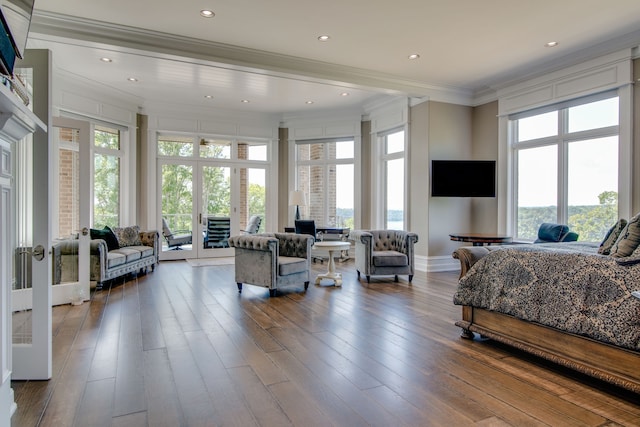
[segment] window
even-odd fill
[[[308,206],[300,206],[300,212],[302,218],[315,220],[316,224],[321,225],[354,228],[354,160],[355,146],[353,138],[348,140],[318,141],[310,142],[300,141],[296,142],[296,179],[297,189],[306,192],[308,199]]]
[[[384,229],[404,230],[405,224],[405,215],[404,211],[405,199],[405,160],[404,156],[405,148],[405,134],[404,130],[395,130],[390,133],[381,135],[380,139],[382,148],[381,165],[383,183],[382,188],[384,192],[383,205],[383,211]]]
[[[618,219],[618,135],[619,99],[614,93],[606,93],[580,100],[575,100],[549,108],[510,116],[511,142],[514,157],[515,201],[515,236],[522,240],[536,240],[538,226],[543,222],[565,223],[578,233],[582,241],[600,241],[610,226]]]
[[[121,196],[120,192],[121,160],[122,155],[120,130],[108,127],[96,125],[93,132],[94,144],[94,151],[93,155],[94,163],[93,208],[93,228],[101,228],[107,225],[111,227],[120,226],[120,212]]]

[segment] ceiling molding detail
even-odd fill
[[[184,61],[192,63],[272,76],[333,85],[347,88],[352,87],[378,91],[392,95],[400,95],[420,97],[427,96],[442,101],[466,104],[470,103],[473,95],[469,90],[452,87],[438,86],[401,78],[395,76],[364,69],[345,66],[209,41],[82,18],[36,10],[31,23],[30,32],[32,37],[38,38],[37,34],[48,36],[69,43],[81,41],[89,43],[97,48],[108,49],[109,45],[130,49],[134,53]]]

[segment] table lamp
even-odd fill
[[[307,206],[306,200],[305,193],[299,190],[290,191],[289,198],[289,206],[296,206],[296,210],[295,219],[299,221],[300,217],[299,206]]]

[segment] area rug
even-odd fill
[[[213,266],[226,265],[234,265],[234,257],[216,257],[218,258],[194,259],[187,259],[187,262],[193,267]]]

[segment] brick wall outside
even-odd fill
[[[79,181],[78,171],[79,167],[79,157],[76,151],[61,149],[59,152],[59,180],[58,184],[59,190],[58,198],[59,210],[59,237],[68,236],[78,231],[79,227],[79,193],[78,189]]]

